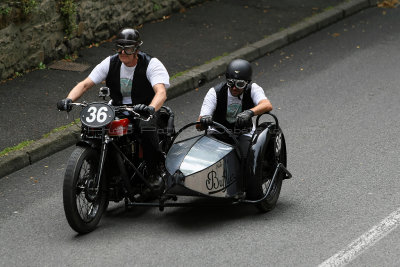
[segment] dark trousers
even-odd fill
[[[159,169],[159,165],[164,161],[164,157],[159,145],[158,131],[157,124],[158,112],[156,112],[151,120],[147,121],[135,120],[134,128],[135,133],[137,134],[141,141],[143,152],[144,159],[150,172],[157,172]]]

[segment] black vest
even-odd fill
[[[151,102],[155,94],[154,90],[147,78],[146,74],[147,68],[152,57],[143,52],[138,52],[138,61],[134,73],[132,84],[131,97],[133,105],[138,104],[144,104],[149,105]],[[108,74],[106,78],[106,86],[110,88],[110,96],[113,101],[113,105],[122,105],[122,95],[120,85],[120,69],[122,63],[119,58],[117,53],[110,58],[110,65]]]
[[[228,87],[224,81],[214,87],[216,92],[217,100],[217,104],[216,109],[213,115],[213,120],[223,125],[229,129],[233,131],[235,123],[229,123],[226,119],[227,107],[228,91]],[[253,108],[255,105],[251,97],[251,84],[249,84],[247,89],[246,88],[241,96],[242,98],[242,111]]]

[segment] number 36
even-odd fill
[[[86,117],[86,122],[91,123],[97,120],[98,123],[100,123],[104,122],[107,118],[107,111],[108,111],[107,107],[100,107],[98,110],[96,107],[92,106],[88,109],[89,117]]]

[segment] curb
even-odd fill
[[[293,26],[262,39],[245,47],[239,49],[219,59],[203,65],[195,67],[185,72],[171,81],[171,85],[167,92],[169,99],[173,98],[197,88],[203,84],[216,78],[223,73],[230,61],[236,58],[240,58],[251,61],[261,57],[277,49],[285,46],[304,37],[369,7],[376,6],[376,0],[350,0],[324,12],[315,15],[300,22]],[[79,139],[79,129],[74,125],[62,131],[52,134],[48,137],[43,138],[36,141],[31,145],[21,150],[16,151],[0,157],[0,179],[5,176],[34,163],[52,154],[62,150],[76,143]]]

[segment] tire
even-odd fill
[[[261,167],[256,175],[249,180],[247,194],[249,199],[254,200],[260,199],[264,196],[268,189],[271,182],[277,165],[281,163],[286,167],[286,146],[283,134],[280,132],[270,140],[268,145],[263,153],[261,161]],[[279,171],[274,184],[268,197],[262,201],[256,204],[257,209],[264,213],[273,210],[275,207],[279,197],[282,185],[282,182],[284,173],[281,171]],[[277,151],[275,152],[276,147]]]
[[[97,174],[99,161],[99,152],[89,147],[77,147],[71,155],[68,161],[65,173],[63,187],[63,201],[65,214],[68,222],[72,229],[81,234],[89,233],[95,229],[100,220],[102,215],[106,208],[108,203],[105,188],[106,181],[104,175],[101,180],[100,189],[97,193],[89,187],[93,182],[93,180]]]

